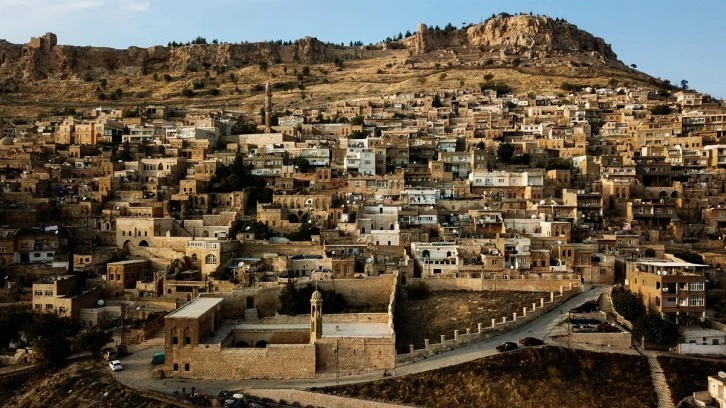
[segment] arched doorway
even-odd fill
[[[246,308],[248,309],[252,309],[255,307],[254,304],[254,297],[252,296],[248,296],[246,299]]]
[[[299,219],[297,215],[295,214],[290,214],[288,217],[288,222],[291,223],[299,223]]]
[[[149,247],[149,245],[147,241],[145,240],[141,240],[138,245],[140,247]]]
[[[268,342],[263,340],[259,340],[255,345],[256,348],[266,348],[268,344]]]
[[[235,343],[235,347],[240,348],[248,348],[249,346],[249,344],[247,342],[243,341],[239,341]]]

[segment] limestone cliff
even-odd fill
[[[287,46],[272,43],[202,44],[172,47],[156,46],[147,48],[131,47],[127,49],[117,49],[101,47],[84,47],[56,44],[54,35],[49,33],[44,37],[34,37],[28,44],[13,44],[0,39],[0,77],[4,84],[50,78],[65,79],[73,77],[81,77],[87,73],[103,75],[108,74],[119,74],[131,76],[155,72],[178,72],[201,71],[217,67],[238,68],[263,62],[271,63],[285,61],[285,56],[292,55],[292,60],[310,64],[320,63],[324,61],[328,45],[309,37],[295,41],[293,45]]]
[[[602,39],[580,29],[566,21],[542,16],[521,15],[515,16],[501,14],[482,23],[458,30],[432,30],[421,24],[414,35],[401,42],[415,54],[420,54],[444,48],[463,46],[478,46],[483,49],[498,50],[506,54],[515,54],[524,53],[542,56],[565,55],[569,53],[588,54],[616,62],[617,57],[609,45]]]

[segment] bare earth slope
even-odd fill
[[[484,74],[491,73],[497,82],[506,82],[520,92],[558,92],[562,82],[605,86],[613,78],[621,84],[659,85],[659,81],[624,65],[604,41],[566,22],[545,17],[500,15],[485,22],[462,29],[434,30],[422,26],[414,35],[399,41],[369,47],[346,47],[324,43],[308,36],[289,45],[266,43],[221,44],[118,49],[56,45],[50,39],[26,44],[12,44],[0,39],[0,90],[0,115],[35,114],[70,105],[81,107],[105,104],[132,106],[147,103],[158,103],[248,111],[258,111],[261,105],[261,85],[269,80],[276,87],[275,104],[279,110],[291,106],[315,106],[328,101],[396,93],[458,87],[478,87]],[[182,97],[184,88],[195,89],[194,97]],[[310,66],[311,74],[300,79],[303,66]]]

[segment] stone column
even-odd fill
[[[494,328],[496,325],[496,319],[491,319],[492,324],[492,328]]]
[[[424,339],[424,345],[425,349],[429,350],[430,343],[429,339]]]
[[[455,341],[458,340],[459,330],[454,330],[454,339]]]
[[[505,316],[503,317],[502,318],[502,322],[503,324],[506,323],[507,317]]]
[[[532,310],[533,312],[536,311],[536,303],[532,303]]]
[[[513,321],[516,322],[517,318],[517,314],[515,311],[513,314]]]
[[[477,329],[478,333],[482,333],[483,327],[482,323],[478,323],[477,325]]]
[[[441,341],[442,346],[445,342],[445,335],[441,335],[440,337]]]
[[[526,317],[527,313],[527,307],[523,307],[523,311],[522,316],[525,317]]]
[[[550,295],[550,302],[554,302],[554,292],[551,292]]]
[[[564,291],[564,287],[562,286],[560,286],[560,295],[562,295]]]
[[[466,332],[467,337],[469,337],[471,334],[471,330],[472,329],[468,328],[467,327]]]
[[[545,300],[543,299],[545,298],[540,298],[540,307],[544,307]]]
[[[414,345],[412,344],[409,345],[409,350],[410,354],[413,354],[414,352]]]

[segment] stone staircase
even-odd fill
[[[244,314],[244,319],[246,322],[257,321],[259,320],[259,314],[257,309],[255,308],[246,308]]]
[[[652,381],[658,398],[658,408],[676,408],[671,398],[671,391],[666,381],[666,379],[662,369],[657,359],[655,354],[644,350],[641,354],[647,358],[649,363]]]

